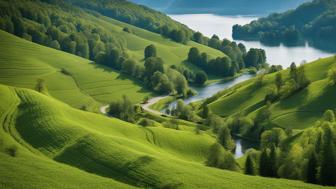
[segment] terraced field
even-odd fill
[[[0,103],[1,133],[0,174],[1,178],[0,185],[9,188],[22,186],[35,187],[89,188],[93,186],[103,188],[109,188],[113,187],[120,188],[138,186],[159,188],[163,187],[196,188],[205,188],[210,185],[216,188],[276,188],[322,188],[324,187],[305,184],[298,181],[293,181],[246,176],[239,173],[206,167],[203,163],[206,158],[210,145],[214,142],[213,138],[204,133],[200,135],[187,131],[181,131],[164,128],[159,126],[144,128],[115,119],[108,118],[104,116],[75,109],[55,99],[28,89],[16,88],[0,85],[0,99],[9,99]],[[58,182],[52,181],[55,176],[62,177]],[[21,165],[14,168],[18,172],[13,173],[13,167],[16,163]],[[15,154],[10,153],[9,149],[14,149]],[[32,182],[35,178],[39,178],[37,182]],[[17,182],[17,178],[21,178],[20,182]],[[83,180],[77,185],[78,180]]]
[[[328,57],[330,58],[321,59],[305,65],[304,64],[307,76],[312,82],[308,87],[293,95],[276,103],[271,105],[270,109],[271,113],[271,124],[285,128],[303,129],[314,125],[317,120],[321,118],[321,117],[326,109],[336,109],[336,102],[331,100],[336,91],[336,87],[328,84],[327,74],[330,67],[336,66],[336,57]],[[263,82],[263,86],[260,88],[256,87],[255,82],[256,79],[249,80],[238,86],[223,92],[224,95],[213,102],[210,105],[211,110],[215,113],[224,116],[234,115],[240,112],[244,112],[251,117],[255,116],[256,112],[264,105],[263,101],[267,92],[272,84],[274,84],[275,74],[265,75]],[[284,70],[282,73],[284,78],[288,78],[288,70]]]

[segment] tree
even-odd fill
[[[306,182],[316,184],[318,183],[317,174],[318,176],[318,163],[317,156],[315,152],[316,151],[312,152],[308,160],[307,168],[306,173]]]
[[[218,133],[217,138],[218,143],[220,143],[225,149],[230,151],[234,149],[235,148],[235,144],[231,137],[231,132],[229,128],[227,128],[229,127],[225,125],[221,127]]]
[[[144,55],[145,59],[146,59],[150,57],[156,57],[157,55],[157,51],[155,46],[154,45],[150,45],[146,47],[144,53]]]
[[[268,169],[269,171],[269,165],[268,158],[269,160],[268,155],[267,148],[264,148],[261,153],[260,155],[259,166],[259,172],[261,176],[268,176],[269,174]]]
[[[182,75],[178,75],[176,78],[175,82],[174,85],[175,83],[175,88],[178,94],[182,94],[184,97],[187,96],[188,83],[187,82],[184,76]]]
[[[154,73],[158,71],[159,72],[163,73],[164,71],[163,60],[160,58],[154,57],[150,57],[146,59],[145,64],[145,72],[146,76],[150,78]]]
[[[297,67],[295,63],[296,62],[292,62],[290,66],[290,77],[296,81],[297,81]]]
[[[255,172],[255,168],[254,163],[250,154],[248,154],[245,162],[245,174],[249,175],[253,175],[257,174]]]
[[[123,96],[121,100],[119,100],[112,102],[109,106],[108,114],[111,116],[118,118],[122,120],[134,123],[135,122],[134,118],[135,114],[135,110],[134,106],[127,96]]]
[[[134,75],[135,73],[136,66],[136,62],[133,60],[131,59],[127,59],[129,60],[124,61],[121,66],[121,71],[125,73],[130,75]]]
[[[197,63],[199,59],[200,53],[199,51],[196,47],[192,47],[189,51],[188,56],[188,60],[190,63],[197,64]]]
[[[251,48],[247,53],[245,57],[245,63],[246,67],[258,67],[258,66],[266,63],[266,55],[264,50],[263,49],[259,49]]]
[[[330,110],[326,110],[323,116],[325,121],[331,122],[335,122],[335,116],[334,111]]]
[[[269,176],[272,177],[277,177],[277,157],[276,146],[274,145],[272,145],[270,151],[269,159],[268,162]]]
[[[208,118],[210,114],[210,110],[206,103],[203,103],[202,105],[202,109],[201,116],[204,118]]]
[[[280,72],[276,74],[275,80],[275,84],[278,90],[279,92],[281,88],[281,87],[283,84],[284,83],[282,78],[282,74]]]
[[[336,176],[335,172],[336,168],[336,159],[335,146],[333,140],[333,135],[331,130],[329,126],[325,131],[324,141],[322,155],[320,173],[320,180],[321,184],[325,185],[329,185],[332,186],[336,184]]]
[[[206,163],[207,166],[219,168],[221,169],[236,170],[237,168],[235,160],[231,153],[225,151],[225,150],[220,144],[216,143],[210,147],[210,148],[208,157]]]
[[[206,82],[208,78],[206,73],[204,71],[200,71],[196,73],[195,78],[195,83],[201,85],[202,85]]]

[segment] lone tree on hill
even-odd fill
[[[155,46],[154,45],[150,45],[146,47],[144,53],[144,58],[146,59],[150,57],[156,57],[157,55],[157,51]]]

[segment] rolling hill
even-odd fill
[[[141,101],[143,97],[151,93],[144,89],[138,84],[115,71],[105,67],[94,64],[89,60],[73,55],[43,46],[24,40],[0,30],[0,74],[0,83],[20,87],[35,89],[39,79],[44,80],[48,93],[53,97],[61,100],[77,108],[85,106],[90,110],[96,110],[101,103],[108,103],[114,99],[119,98],[124,94],[128,94],[136,101]],[[62,70],[66,70],[67,73],[62,73]]]
[[[327,109],[335,109],[336,105],[331,99],[336,90],[335,86],[330,86],[327,78],[328,70],[336,65],[336,61],[335,56],[323,59],[317,60],[311,63],[304,65],[307,76],[312,83],[306,88],[285,99],[276,102],[270,106],[271,117],[270,120],[272,126],[276,126],[284,128],[301,129],[312,127],[318,119],[319,120]],[[231,89],[219,93],[209,105],[212,111],[217,114],[223,116],[228,116],[242,113],[253,118],[258,110],[265,105],[264,100],[267,93],[274,84],[275,74],[264,75],[262,87],[259,88],[255,85],[257,78],[245,82]],[[289,70],[280,71],[285,79],[289,77]]]
[[[239,173],[225,171],[204,166],[203,162],[210,146],[214,140],[206,134],[198,135],[192,132],[175,130],[158,127],[151,127],[145,128],[95,114],[74,109],[63,103],[47,96],[28,89],[16,88],[1,85],[1,99],[8,99],[0,104],[1,122],[2,126],[0,132],[1,136],[0,155],[1,161],[0,174],[1,178],[0,185],[6,188],[25,186],[25,188],[45,187],[58,188],[62,183],[62,188],[89,188],[93,186],[103,188],[109,188],[113,187],[124,188],[131,186],[161,188],[167,187],[190,188],[204,188],[210,185],[216,188],[270,188],[296,188],[300,187],[309,188],[324,188],[320,186],[306,184],[296,181],[246,176]],[[52,176],[60,177],[58,182],[54,182]],[[12,169],[18,170],[14,175]],[[38,182],[31,181],[39,178]],[[75,185],[80,180],[85,180]]]

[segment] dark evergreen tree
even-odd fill
[[[255,175],[255,170],[254,163],[250,154],[248,154],[245,162],[245,174],[251,175]]]
[[[261,176],[269,176],[269,161],[268,161],[269,159],[267,149],[268,148],[264,148],[261,153],[260,155],[259,166],[259,172]]]
[[[312,152],[309,158],[307,166],[306,175],[306,182],[316,184],[318,183],[317,174],[318,176],[318,162],[317,157],[315,152],[316,151]]]
[[[327,128],[325,131],[324,142],[322,156],[321,163],[320,176],[320,180],[321,184],[325,185],[329,185],[331,186],[336,185],[336,176],[335,172],[336,168],[336,161],[335,146],[333,140],[333,136],[332,132],[330,128]]]

